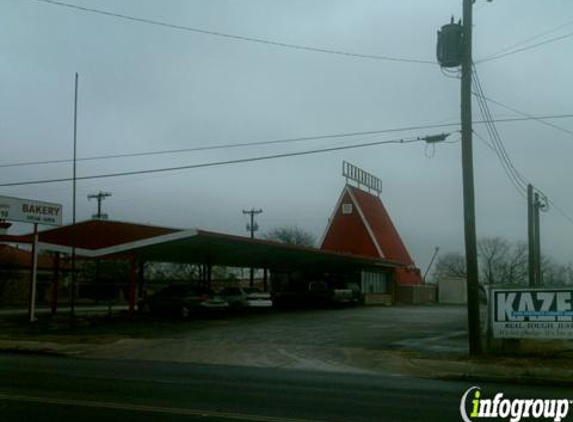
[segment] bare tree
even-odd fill
[[[478,252],[480,267],[481,282],[488,285],[499,284],[521,284],[526,282],[527,272],[527,245],[522,242],[519,242],[513,245],[505,239],[498,237],[482,238],[478,242]]]
[[[556,262],[550,258],[543,255],[541,261],[542,283],[551,286],[559,286],[571,284],[573,273],[573,268],[571,262],[567,265],[563,265]]]
[[[315,236],[311,233],[304,230],[296,226],[286,226],[282,227],[275,227],[266,232],[263,236],[264,239],[295,245],[314,247],[316,243]]]
[[[505,282],[512,284],[526,284],[528,279],[528,245],[524,242],[517,242],[512,248],[510,253],[506,270],[506,277]]]
[[[526,282],[527,278],[527,246],[524,242],[511,243],[505,239],[498,237],[484,238],[478,241],[478,252],[480,283],[489,285],[498,284],[522,284]],[[436,264],[436,268],[434,274],[435,279],[446,277],[466,277],[466,265],[464,256],[458,253],[448,253],[439,258]]]
[[[181,263],[159,262],[146,262],[145,270],[147,279],[152,280],[162,281],[167,280],[195,280],[199,278],[199,266],[194,264]]]
[[[443,278],[449,278],[453,277],[460,278],[466,278],[466,264],[464,256],[458,253],[453,252],[449,252],[439,257],[436,263],[433,278],[437,281]]]

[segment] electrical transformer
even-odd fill
[[[440,31],[438,31],[437,50],[437,60],[441,67],[450,68],[457,67],[461,65],[463,50],[463,29],[461,23],[454,23],[452,18],[451,23],[442,26]]]

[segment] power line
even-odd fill
[[[216,145],[192,147],[188,148],[151,151],[134,153],[128,153],[104,155],[84,157],[78,158],[77,161],[90,161],[123,158],[174,154],[198,151],[239,148],[255,146],[295,143],[333,138],[343,138],[367,135],[374,135],[386,133],[453,127],[459,126],[459,123],[447,123],[443,124],[418,125],[396,128],[322,135],[281,139],[265,141],[261,141],[245,143],[228,143]],[[527,117],[519,118],[514,118],[494,119],[493,122],[500,123],[507,123],[533,120],[542,121],[550,119],[560,119],[573,118],[573,114],[566,114],[537,116],[527,115],[523,114]],[[51,164],[69,163],[74,160],[68,159],[55,159],[53,160],[43,160],[0,164],[0,168],[5,168]],[[485,124],[489,122],[484,120],[472,122],[475,124]],[[559,127],[558,125],[549,125],[553,127]]]
[[[482,136],[478,132],[474,130],[473,132],[482,142],[483,143],[492,151],[497,154],[497,152],[493,145]]]
[[[573,217],[572,217],[556,204],[551,200],[546,197],[547,202],[553,207],[567,220],[571,223],[573,224]]]
[[[558,31],[559,30],[569,26],[573,25],[573,20],[566,23],[553,28],[542,32],[535,35],[519,42],[511,45],[500,50],[485,57],[482,61],[487,60],[493,57],[503,53],[507,52],[530,42],[534,40]]]
[[[520,195],[525,198],[524,191],[529,183],[519,172],[512,163],[505,149],[495,126],[492,121],[491,125],[487,125],[493,145],[489,144],[476,132],[473,132],[487,145],[496,152],[508,177]],[[491,116],[487,102],[487,98],[484,93],[474,65],[473,77],[479,93],[473,93],[478,99],[478,104],[485,115],[488,120]],[[573,218],[569,215],[553,201],[549,199],[545,193],[536,187],[536,191],[544,198],[546,204],[550,204],[566,219],[573,224]],[[518,113],[525,114],[513,109],[506,107]],[[498,103],[504,107],[507,106]]]
[[[504,171],[513,185],[521,196],[524,196],[525,187],[527,186],[527,182],[518,171],[513,164],[502,142],[498,131],[493,122],[491,122],[492,116],[486,101],[485,101],[482,87],[474,65],[472,74],[476,88],[478,92],[477,98],[479,107],[483,117],[488,123],[486,127],[491,140],[491,144],[502,164]]]
[[[478,61],[475,63],[484,63],[521,52],[536,48],[544,45],[562,40],[573,36],[573,32],[571,32],[566,34],[556,37],[534,44],[524,47],[517,49],[511,50],[504,53],[495,55]],[[36,0],[39,1],[44,1],[42,0]]]
[[[79,176],[75,180],[86,180],[128,176],[143,174],[160,173],[176,171],[199,168],[211,167],[260,161],[289,157],[300,156],[323,153],[343,150],[360,148],[388,144],[402,144],[418,142],[426,142],[421,138],[417,137],[406,139],[398,139],[366,143],[335,147],[311,150],[287,153],[270,155],[214,162],[172,167],[132,171],[85,176]],[[7,187],[31,185],[66,182],[72,181],[72,178],[67,178],[49,179],[21,182],[1,183],[0,187]]]
[[[487,101],[495,104],[520,115],[539,122],[540,123],[573,136],[573,131],[567,129],[560,126],[546,121],[542,119],[537,118],[534,116],[504,104],[499,101],[486,96],[482,97]]]
[[[485,119],[490,121],[490,123],[486,125],[493,145],[498,152],[498,156],[504,165],[508,172],[508,176],[515,182],[514,184],[521,195],[523,191],[528,183],[515,167],[512,162],[504,146],[496,126],[491,120],[493,120],[491,112],[487,103],[484,99],[485,95],[482,88],[478,75],[474,68],[473,76],[480,94],[478,97],[478,104],[480,104],[480,108],[485,117]]]
[[[310,46],[286,43],[266,39],[226,33],[193,27],[178,25],[156,20],[135,17],[129,15],[111,12],[99,9],[85,7],[53,0],[30,0],[33,1],[44,3],[90,13],[136,22],[160,26],[173,29],[213,36],[240,41],[251,42],[284,48],[330,54],[355,58],[377,60],[435,65],[434,61],[380,55],[356,53],[339,50],[329,49]]]
[[[193,147],[187,148],[131,153],[104,155],[79,158],[76,161],[88,161],[109,159],[172,154],[201,151],[238,148],[267,145],[297,143],[309,141],[328,139],[344,138],[368,135],[376,135],[386,133],[438,128],[460,125],[457,123],[451,124],[417,125],[404,127],[366,131],[360,131],[301,137],[287,138],[263,141],[236,143],[227,143],[215,145]],[[68,163],[72,161],[71,159],[57,159],[53,160],[47,160],[0,164],[0,168],[48,164]],[[569,117],[573,117],[573,113]]]

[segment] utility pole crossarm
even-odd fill
[[[102,214],[102,202],[105,198],[110,197],[113,195],[109,192],[104,192],[100,191],[96,194],[90,194],[87,196],[88,200],[95,199],[97,200],[98,206],[97,210],[97,214],[94,214],[93,217],[99,219],[107,218],[107,214]]]
[[[258,226],[254,220],[255,215],[261,214],[264,211],[261,209],[256,210],[254,207],[250,210],[242,210],[243,214],[247,214],[250,215],[250,224],[247,225],[247,230],[250,231],[250,236],[252,240],[254,237],[254,232],[258,230]]]

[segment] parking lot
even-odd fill
[[[233,313],[227,313],[214,317],[184,321],[169,319],[139,321],[127,335],[115,341],[85,350],[80,354],[87,357],[120,359],[153,360],[274,367],[308,368],[328,370],[367,370],[378,364],[384,365],[394,352],[415,353],[458,353],[467,351],[466,318],[465,306],[424,306],[364,307],[337,309]]]

